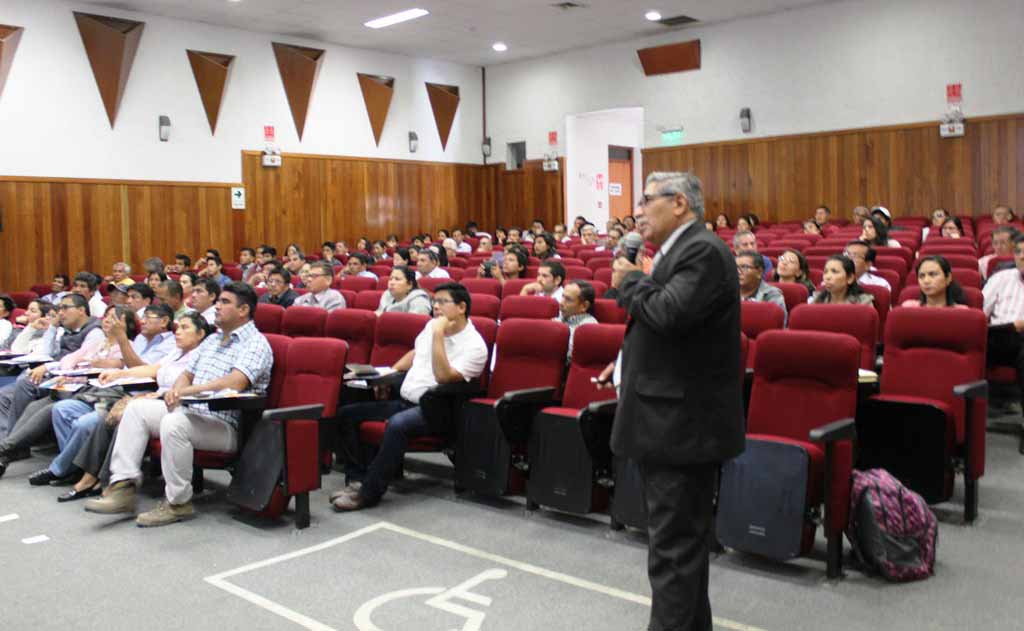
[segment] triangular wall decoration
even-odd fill
[[[357,74],[376,144],[378,147],[387,116],[394,91],[394,78],[390,77],[358,73]]]
[[[426,86],[443,150],[445,149],[459,102],[459,87],[453,86],[429,83]]]
[[[8,75],[13,62],[13,59],[19,43],[21,35],[24,29],[20,27],[0,24],[0,96],[2,96],[3,89]]]
[[[187,50],[187,54],[211,130],[211,134],[215,134],[218,118],[226,84],[231,68],[234,56],[224,54]]]
[[[312,95],[325,52],[321,49],[316,49],[274,42],[272,44],[282,81],[300,140],[301,141]]]
[[[113,128],[143,30],[144,23],[130,20],[84,13],[73,12],[102,99],[112,128]]]

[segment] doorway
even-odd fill
[[[608,149],[608,175],[609,213],[611,217],[620,219],[631,214],[633,206],[633,149],[629,147],[614,146],[610,145]]]

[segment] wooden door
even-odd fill
[[[632,213],[633,203],[632,177],[633,169],[631,159],[610,158],[608,171],[609,177],[609,208],[610,216],[617,218],[622,218]],[[615,195],[617,190],[619,194]]]

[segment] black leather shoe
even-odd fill
[[[56,487],[75,485],[82,477],[83,473],[76,469],[71,473],[62,477],[57,477],[49,482],[49,485]]]
[[[52,481],[59,478],[48,469],[44,469],[33,473],[28,479],[30,485],[37,486],[42,486],[47,485]]]
[[[73,488],[67,492],[57,497],[57,501],[61,503],[97,496],[101,494],[101,490],[98,484],[94,487],[81,491],[77,491]]]

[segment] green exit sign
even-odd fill
[[[665,130],[661,132],[661,145],[665,146],[682,144],[683,140],[683,129]]]

